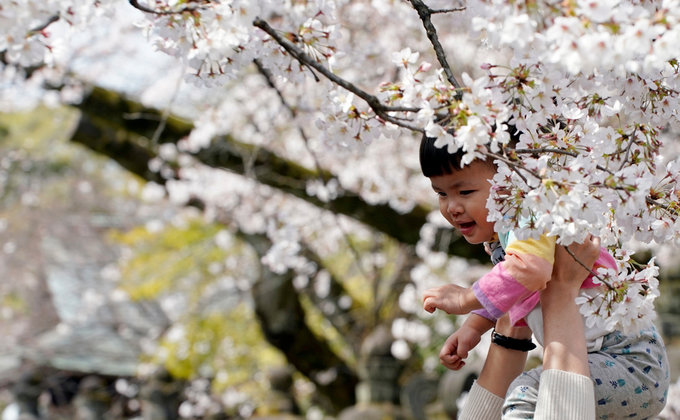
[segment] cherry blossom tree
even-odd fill
[[[527,237],[547,232],[566,245],[583,240],[587,234],[599,235],[621,264],[619,271],[595,273],[605,287],[601,297],[579,301],[590,323],[630,330],[652,321],[654,299],[658,294],[658,269],[653,260],[641,265],[630,258],[638,244],[670,244],[678,241],[678,182],[680,163],[675,157],[677,148],[679,68],[675,47],[680,41],[680,1],[623,2],[614,0],[519,3],[501,0],[467,2],[372,0],[273,1],[269,0],[131,0],[124,6],[110,0],[79,2],[65,0],[9,2],[0,7],[3,105],[25,105],[33,101],[79,103],[88,83],[103,79],[90,65],[112,48],[111,33],[128,31],[130,16],[148,44],[171,58],[185,86],[193,86],[193,91],[168,97],[176,72],[156,76],[153,85],[137,89],[137,95],[153,105],[161,96],[192,119],[193,125],[177,143],[161,140],[171,121],[166,113],[145,136],[153,157],[140,162],[176,202],[199,201],[209,216],[223,218],[244,234],[264,235],[271,244],[260,259],[274,273],[294,272],[300,285],[317,274],[300,244],[312,244],[322,254],[331,254],[364,228],[338,215],[341,202],[350,198],[408,218],[434,202],[418,169],[416,149],[420,136],[436,137],[438,146],[465,152],[464,164],[481,157],[494,157],[499,167],[487,206],[499,232],[512,229]],[[434,246],[444,221],[431,212],[414,240],[396,239],[414,245],[419,260],[400,298],[402,309],[412,320],[424,315],[418,306],[419,291],[445,279],[464,282],[461,262]],[[255,151],[267,150],[314,173],[315,177],[262,179]],[[85,42],[76,35],[95,30],[96,22],[108,25],[108,34]],[[410,338],[397,330],[396,353]],[[239,155],[237,176],[227,157]],[[235,149],[227,137],[236,136],[245,146]],[[291,198],[291,194],[314,203],[312,207]]]

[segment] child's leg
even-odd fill
[[[595,384],[595,392],[597,419],[613,419],[628,418],[643,419],[653,417],[662,410],[666,402],[666,394],[669,384],[669,372],[668,363],[662,339],[653,328],[643,332],[640,337],[628,337],[616,332],[606,336],[601,351],[589,353],[590,372]]]
[[[513,381],[508,390],[503,407],[502,420],[529,419],[533,419],[538,396],[539,383],[542,370],[541,366],[525,372],[524,372]]]
[[[632,337],[625,336],[618,332],[611,333],[605,337],[602,350],[588,354],[590,372],[595,385],[596,419],[609,420],[626,418],[641,419],[650,418],[658,414],[666,404],[666,396],[670,379],[668,362],[663,341],[654,328],[642,332],[640,336]],[[503,419],[530,419],[534,418],[542,369],[538,367],[522,374],[510,385],[503,408]]]

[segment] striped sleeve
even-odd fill
[[[470,313],[476,314],[482,317],[495,323],[497,320],[497,318],[493,316],[485,309],[477,309],[479,310],[474,310]]]
[[[551,277],[554,260],[555,244],[555,238],[544,235],[537,239],[518,240],[511,237],[507,245],[505,260],[497,265],[488,273],[474,283],[473,288],[475,295],[486,311],[494,318],[498,318],[508,311],[516,304],[527,300],[534,292],[544,289]],[[529,299],[527,303],[535,300]]]

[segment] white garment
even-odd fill
[[[584,323],[584,327],[587,350],[589,352],[599,351],[602,347],[604,336],[612,332],[600,327],[595,326],[591,328],[585,328],[585,318],[582,314],[582,319]],[[536,340],[543,346],[544,344],[543,319],[540,303],[524,318],[531,329]],[[594,296],[602,292],[597,288],[591,288],[587,289],[581,289],[581,295]],[[567,329],[569,326],[565,326]]]

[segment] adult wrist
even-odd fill
[[[510,323],[510,318],[506,315],[498,319],[494,327],[494,331],[502,335],[518,339],[527,339],[531,338],[532,334],[531,329],[527,326],[516,326]]]
[[[504,335],[497,332],[494,327],[494,329],[492,332],[491,339],[492,343],[499,346],[507,349],[520,351],[527,352],[536,348],[536,346],[530,338],[517,338],[509,336]]]

